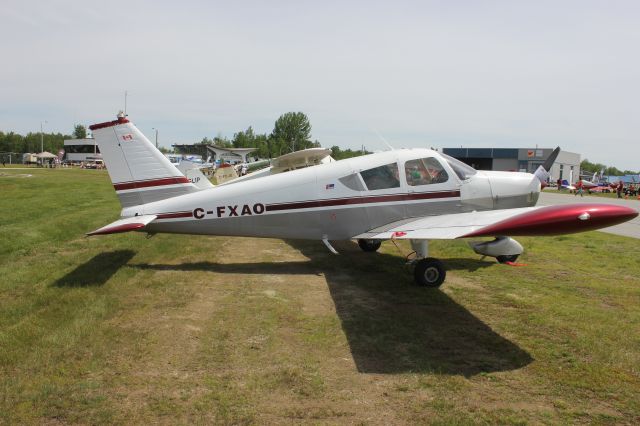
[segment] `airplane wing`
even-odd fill
[[[320,164],[328,157],[331,155],[332,151],[326,148],[310,148],[289,153],[276,158],[271,161],[273,173],[278,173],[289,170]]]
[[[292,152],[270,160],[263,163],[269,167],[249,173],[243,176],[233,178],[222,182],[218,180],[219,185],[228,185],[255,179],[280,173],[284,173],[293,170],[301,168],[308,167],[335,161],[330,155],[332,150],[324,148],[311,148],[303,150]],[[257,163],[250,163],[252,166]]]
[[[119,220],[86,234],[87,236],[119,233],[137,230],[143,228],[157,218],[157,215],[141,215],[139,216],[131,217]]]
[[[543,236],[588,231],[618,224],[637,216],[639,212],[629,207],[608,204],[579,204],[559,205],[471,212],[414,218],[388,224],[353,237],[355,239],[450,239],[489,236]]]

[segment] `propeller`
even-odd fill
[[[544,164],[538,167],[534,174],[538,180],[540,180],[542,188],[547,187],[547,180],[549,177],[549,172],[551,168],[556,160],[560,152],[561,148],[557,146],[547,159]]]

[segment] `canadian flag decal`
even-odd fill
[[[130,134],[125,134],[127,135],[122,135],[122,139],[126,141],[129,140],[133,140],[133,136]]]

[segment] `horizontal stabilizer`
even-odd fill
[[[158,217],[155,215],[140,215],[119,220],[86,234],[87,236],[111,234],[127,232],[142,229]]]

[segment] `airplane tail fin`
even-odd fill
[[[187,160],[182,160],[177,166],[178,170],[180,170],[190,181],[192,183],[201,190],[206,189],[213,188],[214,186],[205,175],[204,175],[199,167],[199,165]]]
[[[90,128],[102,155],[108,172],[123,208],[158,201],[200,190],[164,156],[123,114],[118,114],[118,120],[91,125]]]

